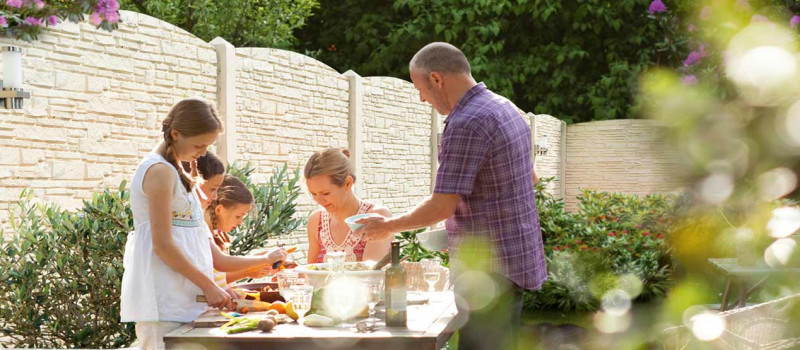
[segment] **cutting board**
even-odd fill
[[[224,316],[219,313],[222,311],[215,309],[211,309],[200,315],[192,324],[194,328],[212,328],[222,326],[230,320]],[[246,315],[249,316],[266,316],[266,312],[251,312]]]
[[[194,328],[212,328],[222,326],[230,320],[219,313],[222,311],[215,309],[210,309],[198,317],[192,324]],[[425,292],[409,291],[407,297],[408,305],[416,305],[428,303],[428,298]],[[267,312],[249,312],[247,316],[265,316]],[[383,304],[381,301],[379,305]]]

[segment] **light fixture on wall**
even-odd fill
[[[2,91],[0,91],[0,98],[3,102],[3,106],[7,109],[18,109],[22,108],[24,99],[30,98],[30,93],[23,90],[22,85],[23,80],[22,73],[22,52],[21,48],[14,46],[3,46],[0,50],[2,52],[3,70]]]
[[[548,150],[548,137],[544,136],[539,144],[534,145],[534,151],[536,155],[546,155],[546,154]]]

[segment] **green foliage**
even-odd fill
[[[12,217],[13,233],[0,252],[0,299],[6,301],[0,305],[0,334],[9,338],[13,347],[76,348],[117,348],[127,346],[134,337],[133,324],[119,323],[119,295],[123,271],[122,259],[127,233],[133,229],[132,215],[128,203],[129,196],[124,181],[116,191],[107,190],[97,194],[76,213],[65,211],[53,204],[32,204],[30,192],[23,192],[18,208],[19,217]]]
[[[15,217],[12,212],[12,233],[0,248],[0,300],[8,301],[0,304],[0,336],[8,337],[13,347],[62,348],[118,348],[128,346],[134,340],[134,323],[119,323],[119,298],[123,271],[122,258],[128,233],[134,229],[128,194],[124,181],[117,190],[106,190],[83,203],[83,207],[75,213],[64,210],[53,204],[32,204],[32,194],[26,191],[21,195]],[[286,166],[279,167],[266,185],[254,185],[249,177],[254,170],[248,165],[241,167],[235,165],[230,168],[231,173],[241,178],[253,192],[256,201],[255,212],[236,233],[232,248],[238,253],[247,253],[267,238],[293,231],[303,220],[291,218],[295,211],[294,201],[299,193],[297,171],[290,180]]]
[[[286,47],[294,40],[293,31],[303,26],[318,4],[316,0],[179,0],[122,0],[121,5],[123,9],[144,13],[175,25],[206,41],[210,41],[218,35],[237,47]]]
[[[341,71],[352,69],[365,76],[384,75],[408,79],[408,62],[415,52],[430,41],[447,41],[462,49],[470,61],[475,79],[486,82],[490,89],[509,98],[524,110],[554,115],[569,122],[623,118],[635,115],[633,109],[638,75],[647,68],[656,65],[677,66],[690,50],[686,42],[671,42],[668,48],[659,45],[666,40],[663,30],[647,12],[650,0],[590,1],[435,0],[431,1],[403,0],[376,3],[364,0],[322,0],[320,10],[297,35],[302,43],[299,49],[315,52],[320,60]]]
[[[537,186],[536,198],[548,267],[548,280],[539,291],[525,292],[523,306],[527,309],[548,309],[594,311],[599,307],[599,301],[605,293],[612,289],[632,290],[631,295],[642,300],[665,295],[672,283],[672,264],[666,239],[683,207],[679,197],[655,194],[642,197],[630,195],[583,190],[578,197],[579,209],[576,214],[565,211],[563,200],[557,199],[545,190],[552,178],[543,178]],[[399,233],[396,238],[405,244],[400,254],[411,261],[437,256],[447,261],[447,252],[430,252],[419,244],[414,235],[426,229]]]
[[[254,184],[250,178],[255,169],[248,163],[242,165],[235,163],[228,167],[228,173],[237,177],[244,182],[253,194],[255,203],[252,214],[247,216],[241,225],[234,230],[231,234],[234,238],[231,244],[230,250],[232,254],[243,255],[247,254],[253,250],[264,246],[267,240],[274,237],[290,233],[298,228],[306,220],[295,217],[296,209],[295,201],[300,194],[300,189],[298,182],[300,178],[299,169],[295,170],[291,177],[288,172],[286,163],[276,169],[266,184]]]
[[[448,266],[449,262],[449,254],[445,252],[439,251],[433,252],[423,247],[417,238],[416,235],[427,230],[427,228],[422,228],[417,230],[405,231],[395,235],[395,239],[401,242],[400,258],[408,261],[417,262],[423,259],[437,257],[441,259],[444,266]]]
[[[526,308],[532,309],[555,308],[566,310],[595,310],[602,295],[610,289],[625,287],[626,279],[635,277],[641,284],[641,288],[636,288],[638,298],[645,299],[664,296],[672,283],[671,273],[673,269],[667,242],[667,237],[682,209],[680,198],[672,195],[653,194],[642,197],[631,195],[583,190],[578,197],[578,213],[571,213],[564,211],[563,201],[555,198],[543,189],[553,178],[546,178],[537,185],[537,201],[548,266],[549,278],[541,290],[530,293],[525,298]]]

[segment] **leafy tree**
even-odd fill
[[[604,119],[624,118],[632,115],[637,77],[645,68],[658,64],[670,65],[681,61],[688,51],[683,43],[669,43],[671,47],[664,47],[665,33],[657,20],[647,12],[651,0],[624,0],[618,1],[490,0],[396,0],[375,6],[373,1],[355,0],[336,1],[322,0],[320,12],[310,19],[310,24],[298,33],[305,50],[318,51],[318,58],[340,70],[353,69],[363,75],[387,75],[408,79],[408,61],[419,48],[432,41],[447,41],[461,48],[469,58],[476,79],[485,82],[493,90],[512,99],[521,108],[538,113],[548,113],[571,122]]]
[[[122,9],[139,12],[155,17],[178,26],[204,40],[209,41],[219,36],[237,47],[287,47],[294,40],[293,31],[303,26],[318,4],[316,0],[121,0]]]

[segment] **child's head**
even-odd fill
[[[307,187],[311,195],[315,201],[329,211],[333,211],[342,206],[352,193],[352,186],[354,185],[356,177],[354,171],[354,166],[350,158],[350,154],[347,149],[339,148],[330,148],[314,153],[307,162],[305,167],[304,174]]]
[[[179,165],[181,161],[192,162],[205,154],[208,147],[215,142],[218,136],[223,130],[223,125],[213,104],[203,99],[197,98],[188,98],[176,103],[162,123],[162,128],[165,145],[162,155],[181,173],[181,181],[189,192],[193,184],[192,179],[184,173]]]
[[[225,167],[224,163],[212,152],[207,152],[207,154],[197,159],[195,163],[183,162],[184,169],[194,177],[198,183],[198,186],[208,200],[201,199],[201,205],[205,210],[211,202],[216,199],[218,189],[224,179]]]
[[[225,232],[229,232],[242,223],[243,219],[250,210],[253,203],[253,195],[243,182],[234,176],[229,175],[225,175],[221,185],[219,187],[216,200],[213,200],[209,208],[213,228]]]

